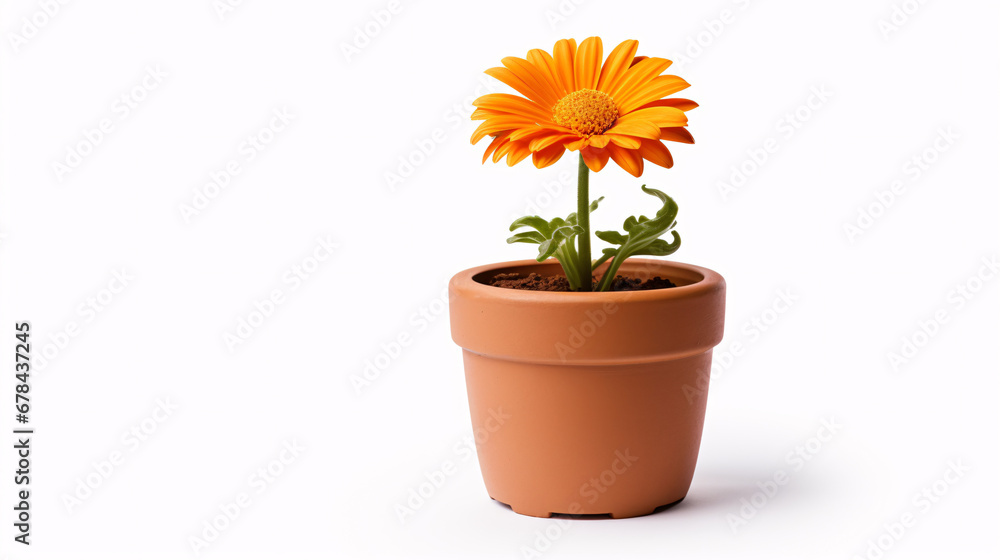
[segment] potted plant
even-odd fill
[[[644,160],[670,169],[674,161],[663,140],[693,143],[685,113],[698,105],[691,100],[666,97],[689,86],[681,77],[663,74],[671,62],[662,58],[636,56],[637,41],[621,42],[604,60],[601,38],[590,37],[578,45],[573,39],[557,41],[552,53],[535,48],[524,58],[504,57],[503,66],[485,71],[521,94],[493,93],[478,98],[472,119],[483,121],[472,136],[472,143],[492,137],[483,159],[505,160],[511,166],[529,157],[539,169],[556,163],[566,151],[579,152],[577,211],[564,218],[523,217],[513,222],[508,242],[538,244],[537,259],[487,265],[460,272],[449,282],[452,337],[463,350],[470,409],[483,478],[490,496],[522,514],[541,517],[559,514],[608,514],[615,518],[643,515],[683,499],[691,483],[701,438],[712,349],[722,339],[725,287],[722,276],[706,268],[663,260],[632,257],[672,255],[681,243],[676,227],[677,204],[663,192],[642,186],[659,206],[654,216],[627,217],[621,230],[596,231],[593,235],[609,245],[595,259],[591,251],[591,216],[603,198],[590,199],[589,172],[599,172],[611,160],[637,178],[643,174]]]

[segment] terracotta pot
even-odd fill
[[[552,514],[609,514],[614,518],[640,516],[685,498],[692,480],[701,439],[712,351],[723,336],[725,282],[719,274],[701,267],[661,260],[629,259],[618,273],[643,278],[658,276],[671,279],[678,288],[617,293],[559,293],[504,289],[484,284],[499,272],[562,274],[557,262],[516,261],[469,269],[454,276],[450,283],[452,339],[463,348],[467,388],[478,455],[486,488],[492,498],[527,516],[548,517]]]

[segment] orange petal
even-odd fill
[[[508,166],[513,166],[522,161],[531,154],[531,152],[526,143],[518,142],[511,142],[511,148],[507,155],[506,162]]]
[[[670,169],[673,165],[673,159],[671,154],[667,147],[662,144],[659,140],[651,140],[643,139],[639,151],[639,155],[643,158],[657,165]]]
[[[634,40],[626,40],[617,46],[609,55],[602,68],[600,77],[598,81],[597,90],[607,93],[615,89],[625,75],[638,47],[638,41]]]
[[[617,134],[633,136],[652,139],[658,139],[660,134],[660,127],[649,121],[639,119],[625,120],[620,118],[612,128],[604,132],[604,134]]]
[[[598,149],[590,147],[582,148],[580,152],[586,165],[591,171],[598,172],[602,170],[608,162],[610,155],[607,149]]]
[[[661,58],[645,58],[631,67],[630,67],[619,85],[610,94],[621,108],[619,100],[627,97],[636,89],[644,86],[651,80],[663,72],[666,68],[670,66],[671,61]]]
[[[611,139],[604,135],[596,135],[589,138],[589,145],[593,146],[596,148],[605,148]]]
[[[577,49],[577,45],[574,39],[564,39],[559,41],[555,44],[553,52],[556,69],[563,91],[570,92],[575,90],[575,60]]]
[[[540,169],[551,165],[561,158],[565,151],[565,147],[560,144],[555,144],[543,150],[532,153],[532,159],[535,166]]]
[[[615,144],[626,149],[639,149],[641,145],[641,139],[635,137],[613,134],[604,136]]]
[[[520,128],[511,132],[511,140],[518,141],[531,139],[552,134],[564,134],[569,133],[569,131],[561,128],[554,128],[543,126],[534,125],[529,127]]]
[[[508,69],[503,67],[495,67],[485,71],[486,74],[506,84],[529,99],[543,106],[551,106],[552,104],[547,102],[545,96],[536,91]]]
[[[518,113],[478,108],[470,115],[470,120],[487,120],[497,118],[514,118],[519,119],[536,124],[558,128],[559,126],[546,119],[538,119],[534,117],[528,116]]]
[[[575,89],[595,89],[600,75],[601,66],[603,55],[603,46],[600,37],[591,37],[584,40],[576,54],[575,67]]]
[[[474,132],[471,141],[474,144],[481,140],[485,136],[494,134],[500,132],[534,126],[536,125],[532,122],[527,120],[522,117],[512,117],[500,117],[492,118],[482,122]]]
[[[555,62],[552,56],[547,52],[541,49],[533,49],[528,52],[527,59],[545,78],[552,85],[556,95],[560,98],[564,96],[568,93],[565,89],[559,76]]]
[[[543,96],[543,106],[553,106],[561,97],[557,90],[556,85],[551,82],[544,73],[540,71],[532,64],[526,60],[516,57],[504,57],[501,62],[512,72],[526,84],[539,94]]]
[[[686,126],[688,121],[686,114],[680,109],[673,107],[650,107],[652,108],[638,109],[628,113],[618,119],[617,123],[621,124],[631,122],[638,120],[651,122],[658,127]]]
[[[551,111],[545,109],[537,103],[520,96],[504,93],[494,93],[485,95],[477,99],[473,104],[477,108],[494,111],[502,111],[530,118],[540,122],[550,121],[552,117]]]
[[[496,151],[498,147],[504,143],[509,141],[506,134],[502,134],[495,137],[493,141],[491,142],[483,156],[482,162],[485,163],[492,153]]]
[[[698,107],[699,105],[692,100],[680,98],[666,98],[652,101],[640,107],[640,109],[645,108],[662,106],[660,107],[675,107],[683,111],[688,111]]]
[[[656,77],[644,85],[635,88],[629,93],[616,98],[616,103],[621,112],[626,113],[636,109],[649,102],[660,99],[684,89],[691,85],[677,76],[667,75]]]
[[[492,156],[492,161],[495,163],[499,162],[510,150],[514,144],[513,142],[510,142],[508,137],[508,141],[503,143],[499,145],[495,151]]]
[[[529,143],[529,148],[532,152],[536,152],[544,150],[555,144],[562,146],[563,142],[572,140],[578,138],[578,136],[574,134],[563,134],[553,133],[548,135],[533,138]]]
[[[621,148],[613,143],[608,145],[606,149],[609,153],[611,158],[621,167],[633,176],[637,177],[641,176],[643,169],[643,160],[637,151]]]
[[[679,127],[671,127],[669,128],[661,128],[659,139],[690,144],[695,144],[694,138],[687,129]]]
[[[486,120],[490,118],[509,116],[521,116],[519,115],[514,115],[510,113],[502,111],[489,110],[480,108],[476,108],[470,117],[471,120]]]

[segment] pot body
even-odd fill
[[[685,498],[693,476],[703,427],[712,349],[721,340],[723,331],[725,284],[721,276],[705,268],[669,261],[629,259],[618,273],[643,278],[658,276],[671,279],[677,288],[632,292],[598,293],[551,293],[494,288],[486,284],[495,274],[506,272],[557,274],[562,270],[556,262],[517,261],[475,268],[457,274],[450,283],[452,337],[463,349],[467,388],[478,455],[488,495],[519,513],[539,517],[561,514],[609,514],[614,518],[642,515]]]

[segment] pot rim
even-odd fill
[[[659,269],[673,269],[698,276],[693,282],[670,288],[613,292],[561,292],[526,290],[521,290],[491,286],[476,280],[476,276],[506,268],[541,267],[554,267],[562,270],[558,262],[554,258],[542,262],[532,259],[509,261],[478,266],[461,271],[452,277],[450,284],[454,287],[472,295],[488,298],[499,298],[528,303],[532,302],[543,303],[550,305],[561,302],[570,303],[578,303],[582,301],[631,302],[656,301],[686,298],[715,290],[726,283],[719,273],[710,269],[686,263],[661,259],[631,258],[623,263],[623,268],[632,265],[651,265]],[[605,263],[594,272],[603,271],[609,265]]]

